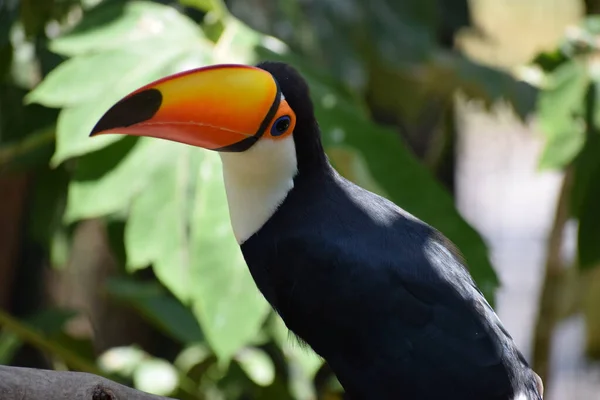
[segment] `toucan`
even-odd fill
[[[307,83],[295,68],[285,63],[266,61],[256,65],[214,65],[177,73],[139,88],[111,107],[95,125],[90,136],[113,133],[166,139],[219,152],[233,231],[257,287],[296,338],[307,344],[328,363],[351,400],[542,400],[544,384],[528,363],[470,275],[457,248],[437,230],[386,199],[360,187],[341,176],[327,160]]]

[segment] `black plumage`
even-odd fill
[[[241,245],[242,252],[259,289],[282,317],[289,329],[327,360],[350,397],[355,400],[370,399],[447,399],[507,400],[522,392],[530,400],[540,400],[537,378],[474,283],[453,245],[436,230],[407,213],[391,202],[357,186],[338,175],[328,162],[321,144],[319,127],[315,119],[307,85],[294,69],[282,63],[264,63],[259,65],[274,76],[297,118],[294,136],[298,166],[293,188],[275,213],[257,232]]]

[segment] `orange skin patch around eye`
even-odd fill
[[[279,107],[275,115],[266,129],[261,139],[265,139],[278,140],[285,138],[292,134],[294,130],[296,122],[296,118],[295,114],[285,99],[283,99],[280,103]],[[279,118],[286,115],[290,117],[290,122],[289,126],[286,131],[282,134],[275,136],[274,137],[271,133],[273,126]]]

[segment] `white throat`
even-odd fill
[[[220,153],[223,165],[223,174],[233,232],[238,243],[242,244],[262,227],[274,213],[284,200],[288,193],[294,186],[294,178],[297,172],[297,163],[295,147],[293,138],[290,134],[287,138],[277,140],[262,138],[247,151],[236,153]]]

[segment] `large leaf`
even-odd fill
[[[75,30],[54,42],[54,49],[76,57],[60,66],[31,96],[31,100],[64,107],[58,126],[58,146],[53,163],[90,152],[79,160],[75,178],[70,184],[66,220],[72,221],[117,213],[129,213],[125,231],[125,244],[129,271],[152,265],[158,278],[181,302],[192,307],[215,353],[224,362],[255,337],[269,307],[254,285],[231,230],[218,157],[181,144],[145,138],[135,141],[117,136],[89,139],[87,133],[105,110],[126,93],[161,75],[201,65],[210,57],[223,62],[252,62],[253,53],[249,50],[262,38],[237,21],[230,19],[213,55],[203,50],[206,43],[196,28],[190,29],[188,20],[171,9],[151,4],[134,2],[127,5],[111,3],[90,12]],[[101,80],[78,90],[78,84],[88,76],[91,68],[101,66],[94,77]],[[154,31],[164,25],[169,26],[168,45],[163,48]],[[122,70],[119,74],[104,69],[110,65]],[[152,311],[144,304],[147,313]]]
[[[104,147],[119,140],[120,136],[107,136],[89,140],[88,134],[106,110],[122,97],[145,84],[169,74],[180,71],[184,67],[197,67],[205,64],[210,54],[208,44],[202,33],[193,22],[170,7],[144,2],[134,2],[123,4],[110,2],[91,11],[72,32],[55,40],[52,45],[59,51],[76,56],[52,71],[47,77],[28,97],[28,101],[41,103],[53,107],[65,107],[59,117],[57,131],[57,148],[51,163],[56,165],[68,158],[84,154]],[[181,62],[184,57],[188,60],[194,60],[194,65]],[[106,16],[119,15],[116,21]]]
[[[585,65],[577,60],[572,60],[557,67],[549,77],[548,87],[540,93],[538,108],[538,117],[540,126],[546,137],[546,145],[539,162],[542,168],[559,168],[563,167],[572,161],[582,148],[585,138],[585,124],[584,117],[585,99],[590,83],[590,79]]]
[[[219,358],[226,361],[239,349],[255,337],[268,309],[267,304],[258,291],[248,271],[231,229],[219,158],[216,154],[192,148],[181,144],[156,140],[161,146],[162,153],[169,156],[169,162],[163,163],[150,174],[151,183],[134,198],[125,233],[128,266],[133,269],[144,267],[151,264],[160,281],[184,303],[190,305],[201,324],[204,334]],[[130,169],[131,174],[140,174],[140,169]]]
[[[212,55],[212,61],[215,63],[235,63],[254,64],[256,56],[254,49],[262,40],[264,36],[250,28],[240,21],[233,18],[229,18],[221,35],[214,48]]]
[[[102,148],[120,139],[119,136],[96,137],[93,141],[88,138],[89,133],[100,118],[108,109],[122,97],[141,86],[154,80],[179,70],[175,67],[183,55],[189,56],[189,52],[193,52],[190,47],[183,46],[167,51],[155,52],[132,52],[128,54],[132,68],[122,70],[119,75],[113,74],[108,77],[116,80],[106,79],[95,76],[103,85],[97,85],[99,91],[94,93],[94,101],[86,102],[64,109],[59,116],[57,131],[57,149],[52,161],[55,165],[69,158]],[[113,57],[113,53],[102,53],[102,56],[106,56],[109,60]],[[202,49],[196,48],[196,52],[202,52]],[[35,98],[35,91],[31,97]]]
[[[50,72],[48,76],[27,97],[27,101],[40,103],[50,107],[72,107],[96,97],[101,93],[110,91],[114,89],[113,84],[122,80],[126,74],[139,75],[137,68],[141,54],[137,51],[126,51],[119,49],[105,52],[82,56],[69,59]]]
[[[122,211],[128,208],[132,201],[133,197],[148,185],[154,171],[169,162],[169,154],[165,149],[169,147],[161,141],[144,138],[135,141],[131,137],[97,152],[85,156],[80,160],[77,173],[69,185],[67,208],[65,214],[65,221],[71,222],[81,219],[98,217]]]
[[[86,13],[83,19],[73,30],[51,42],[50,46],[52,50],[70,56],[108,51],[119,48],[127,48],[132,49],[138,46],[146,46],[149,42],[154,44],[157,55],[171,47],[181,46],[180,41],[195,37],[200,41],[202,36],[199,27],[192,21],[173,8],[152,2],[144,1],[117,2],[113,1],[103,3]]]
[[[193,280],[190,243],[188,235],[189,211],[196,200],[190,193],[194,187],[195,167],[202,152],[181,144],[157,140],[161,146],[162,153],[171,157],[169,162],[163,164],[147,177],[153,182],[134,199],[125,232],[125,239],[128,268],[135,269],[153,264],[155,272],[161,282],[185,304],[190,304],[192,297],[197,289]]]
[[[268,305],[257,289],[246,266],[239,247],[234,238],[230,222],[226,196],[219,157],[214,153],[206,152],[199,170],[197,193],[193,215],[192,246],[193,246],[195,299],[194,310],[200,321],[204,331],[216,354],[221,359],[228,359],[239,348],[255,337],[268,311]]]

